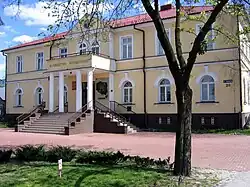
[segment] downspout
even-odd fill
[[[242,72],[241,65],[241,49],[240,40],[240,36],[238,33],[238,56],[239,60],[238,58],[239,68],[239,72],[240,88],[240,107],[239,122],[239,128],[242,128],[242,113],[243,109],[242,104],[242,74],[241,70]],[[239,34],[239,17],[237,14],[237,31]]]
[[[49,60],[53,59],[52,58],[52,48],[54,44],[54,40],[50,41],[52,42],[49,49]]]
[[[7,94],[7,64],[8,58],[7,54],[6,54],[2,51],[3,56],[5,56],[5,99],[4,112],[4,116],[6,113],[6,108]]]
[[[145,65],[146,67],[145,62],[145,31],[141,29],[136,28],[134,24],[134,29],[138,31],[142,32],[143,36],[143,57],[142,55],[143,61],[143,87],[144,93],[143,91],[144,95],[144,118],[145,126],[147,129],[148,125],[147,110],[146,92],[146,78]]]

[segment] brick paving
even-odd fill
[[[40,134],[24,133],[17,133],[9,129],[0,129],[0,147],[13,147],[21,145],[30,144],[63,145],[99,150],[119,150],[127,154],[136,155],[147,156],[155,158],[165,158],[169,156],[173,159],[174,151],[175,135],[172,133],[139,133],[131,135],[105,134],[96,134],[98,133],[74,135],[69,136]],[[201,135],[193,135],[192,144],[192,163],[194,167],[221,169],[240,171],[250,171],[250,136],[224,135],[203,134]]]

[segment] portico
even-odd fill
[[[75,111],[80,111],[83,105],[82,96],[82,76],[86,75],[87,83],[87,101],[88,107],[89,109],[93,109],[93,91],[94,69],[90,69],[88,70],[84,70],[66,71],[62,71],[57,73],[51,72],[50,71],[49,78],[49,112],[53,112],[55,109],[55,75],[59,74],[58,75],[58,88],[59,86],[58,102],[59,112],[65,112],[64,110],[64,106],[65,102],[64,100],[64,96],[65,90],[64,92],[65,79],[65,75],[68,75],[75,76],[76,89],[75,92]]]

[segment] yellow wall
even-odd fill
[[[194,93],[193,100],[193,109],[194,113],[231,113],[240,111],[239,69],[237,65],[238,52],[235,44],[225,42],[225,37],[220,34],[215,42],[215,49],[197,57],[196,64],[192,72],[190,83]],[[7,113],[21,113],[26,112],[32,108],[34,104],[34,89],[37,87],[39,79],[44,89],[44,100],[48,103],[48,72],[45,71],[52,69],[46,65],[53,61],[45,61],[44,71],[36,71],[36,63],[35,58],[36,52],[44,52],[45,60],[49,58],[49,46],[42,44],[28,49],[24,48],[15,51],[7,52],[8,56],[7,79]],[[114,30],[114,57],[116,60],[116,68],[114,84],[115,101],[122,103],[121,85],[123,80],[127,78],[131,79],[135,84],[133,91],[133,98],[134,104],[131,108],[138,113],[143,113],[144,108],[143,91],[143,74],[142,70],[143,64],[142,54],[143,49],[142,42],[142,33],[129,27],[127,28]],[[168,68],[168,62],[164,56],[156,56],[156,33],[153,25],[139,27],[145,31],[146,43],[146,69],[147,113],[176,113],[175,89],[173,79]],[[208,71],[216,75],[217,78],[215,90],[216,100],[219,103],[207,104],[195,103],[200,101],[200,86],[196,79],[205,72],[204,65],[208,66]],[[166,76],[172,79],[171,96],[172,100],[172,104],[157,104],[158,100],[158,89],[155,85],[156,80],[161,76]],[[78,46],[79,38],[74,35],[68,39],[55,42],[52,51],[52,56],[59,56],[59,48],[67,46],[69,54],[78,52]],[[128,60],[120,60],[120,36],[133,35],[133,59]],[[72,81],[75,81],[75,76],[66,76],[65,83],[68,87],[69,109],[70,112],[75,111],[75,90],[72,90]],[[194,37],[195,36],[184,31],[181,35],[181,39],[183,46],[184,58],[187,59]],[[230,32],[235,32],[236,24],[235,19],[229,16],[223,16],[217,21],[217,25],[221,24]],[[24,94],[23,98],[24,108],[14,108],[14,92],[18,85],[24,90]],[[16,73],[16,56],[23,55],[23,73]],[[110,44],[108,40],[101,42],[100,53],[109,55]],[[174,23],[165,23],[165,28],[171,28],[171,42],[174,49]],[[197,22],[191,21],[182,23],[182,27],[186,29],[192,28],[195,30]],[[55,106],[58,106],[58,79],[56,76],[55,81]],[[107,81],[108,73],[104,74],[95,74],[95,78]],[[226,87],[222,80],[234,79],[230,87]],[[107,104],[109,100],[105,99],[100,101]],[[86,75],[83,75],[82,80],[86,82]],[[71,61],[70,57],[63,60],[66,61]],[[73,64],[71,68],[76,68]]]

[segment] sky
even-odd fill
[[[21,5],[19,10],[20,10],[18,15],[17,6],[7,7],[3,8],[0,3],[0,15],[5,25],[0,27],[0,50],[23,43],[31,41],[40,38],[39,33],[46,31],[48,25],[53,24],[56,18],[49,17],[50,10],[47,10],[43,8],[46,2],[42,2],[37,0],[25,0],[23,4]],[[0,79],[5,77],[5,59],[0,52]],[[163,4],[167,4],[172,0],[162,0]]]

